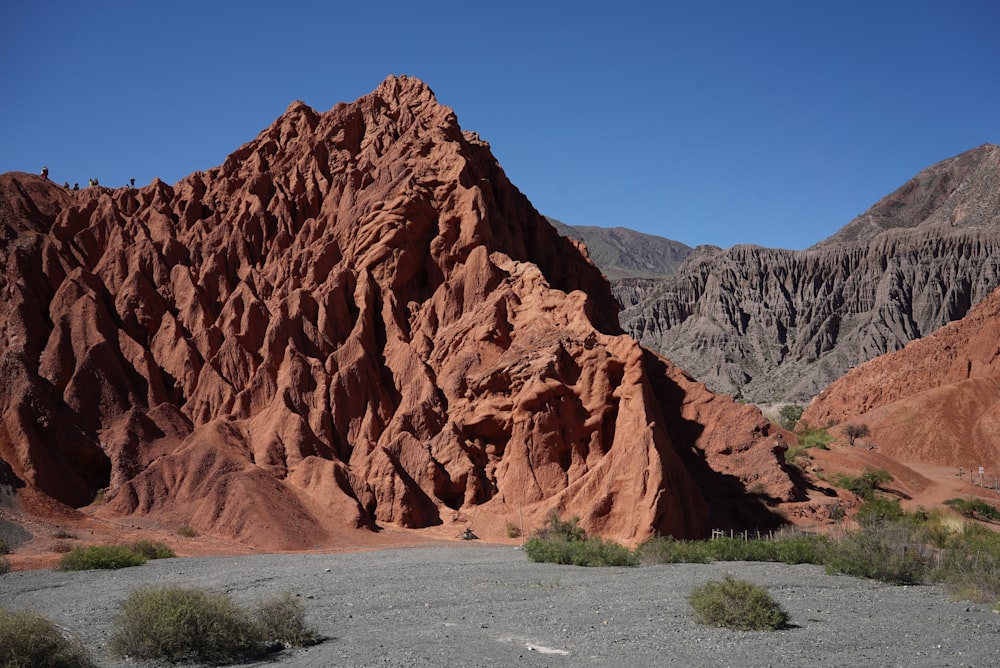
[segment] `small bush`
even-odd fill
[[[44,666],[66,668],[89,668],[96,665],[92,660],[83,645],[47,619],[24,611],[16,612],[0,608],[0,666],[7,668],[36,668]]]
[[[159,559],[172,558],[176,557],[175,552],[163,542],[158,541],[140,540],[127,545],[126,547],[150,560]]]
[[[854,516],[855,521],[862,526],[878,525],[888,522],[901,521],[905,520],[910,523],[919,523],[918,519],[912,516],[908,518],[902,508],[898,499],[875,498],[869,497],[858,509]]]
[[[780,537],[773,540],[775,552],[775,561],[788,564],[818,564],[822,563],[830,542],[826,536],[804,535],[793,535],[795,536]]]
[[[841,503],[838,501],[826,505],[826,508],[828,516],[832,521],[838,522],[842,520],[846,517],[846,510]]]
[[[506,527],[506,535],[510,538],[519,538],[521,535],[521,530],[519,526],[513,522],[507,522]]]
[[[314,643],[319,636],[305,624],[301,606],[289,595],[261,604],[255,611],[241,607],[224,594],[177,586],[134,590],[123,603],[121,612],[114,622],[115,630],[110,643],[111,652],[116,656],[145,660],[190,661],[229,663],[260,657],[282,645],[301,645]]]
[[[798,443],[801,448],[816,448],[826,450],[830,444],[837,439],[825,429],[821,428],[812,428],[806,427],[796,433],[798,439]]]
[[[665,563],[707,563],[713,561],[761,561],[794,564],[806,563],[821,564],[829,541],[826,537],[806,535],[777,536],[771,540],[764,539],[746,540],[736,537],[725,537],[708,540],[680,541],[668,536],[651,539],[638,548],[641,561],[648,564]]]
[[[147,557],[134,551],[127,547],[116,545],[106,545],[102,546],[75,547],[61,558],[57,570],[66,571],[72,571],[96,569],[114,569],[142,565],[147,561]]]
[[[0,555],[4,555],[9,553],[10,549],[5,540],[0,536]]]
[[[719,537],[707,541],[707,549],[712,560],[717,561],[774,561],[772,547],[768,541],[758,540],[745,540],[739,537]]]
[[[801,465],[798,459],[809,459],[811,458],[806,448],[800,445],[788,445],[784,453],[784,457],[785,463],[798,469],[801,469]]]
[[[891,474],[887,470],[865,467],[862,475],[857,477],[845,475],[837,476],[833,481],[835,485],[848,490],[865,500],[873,500],[874,492],[893,479]]]
[[[59,528],[53,535],[54,538],[61,539],[76,539],[79,537],[66,529]]]
[[[944,548],[952,546],[960,541],[967,528],[965,520],[951,513],[947,513],[940,510],[935,510],[923,515],[922,524],[928,536],[929,541],[935,548]]]
[[[944,501],[944,504],[949,506],[964,517],[986,521],[1000,521],[1000,511],[994,506],[978,498],[969,498],[965,499],[955,498]]]
[[[870,431],[867,425],[863,424],[849,424],[844,427],[844,434],[848,437],[850,446],[854,446],[857,438],[863,438],[869,435]]]
[[[712,558],[706,541],[680,541],[671,536],[651,538],[639,547],[641,562],[649,564],[680,563],[709,563]]]
[[[726,575],[722,581],[710,581],[692,591],[687,599],[695,612],[695,621],[702,624],[741,630],[776,630],[786,627],[789,616],[764,588],[749,582],[733,579],[731,575]]]
[[[793,430],[798,422],[801,418],[804,409],[801,405],[793,404],[787,404],[779,410],[779,422],[781,427],[789,431]]]
[[[548,522],[545,528],[538,532],[538,536],[549,540],[582,541],[587,537],[584,529],[578,525],[579,518],[575,516],[568,520],[562,520],[555,511],[551,511],[548,517]]]
[[[639,560],[636,553],[614,542],[604,541],[598,537],[587,537],[583,528],[578,526],[579,519],[575,517],[567,521],[561,520],[555,512],[549,515],[548,526],[526,542],[524,548],[528,559],[533,562],[548,562],[567,565],[588,566],[636,566]]]
[[[298,600],[287,592],[280,596],[264,602],[259,605],[255,612],[255,617],[265,643],[279,643],[291,646],[305,646],[315,644],[319,638],[317,632],[306,624],[304,607]]]
[[[942,550],[940,563],[937,569],[933,572],[932,579],[943,584],[954,598],[979,602],[1000,602],[1000,534],[976,525],[967,525],[962,532],[951,535],[948,547]]]
[[[859,530],[849,533],[841,540],[830,545],[825,553],[825,565],[829,573],[837,572],[849,575],[873,579],[892,584],[918,584],[924,582],[928,574],[932,554],[925,535],[918,526],[904,520],[889,520],[864,524]]]
[[[115,620],[115,631],[110,644],[111,652],[117,656],[138,659],[161,659],[174,662],[195,660],[209,662],[221,662],[250,658],[261,654],[259,630],[245,610],[238,606],[226,595],[206,592],[199,589],[169,586],[133,591],[123,603],[121,615]]]
[[[190,538],[197,537],[200,533],[192,527],[188,525],[183,525],[177,531],[178,535],[183,537]]]
[[[548,540],[541,537],[532,537],[527,540],[524,547],[528,559],[533,562],[548,562],[566,565],[587,566],[634,566],[638,564],[638,556],[630,550],[616,543],[595,537],[572,541]]]
[[[9,560],[4,556],[0,556],[0,575],[8,573],[11,571],[11,564]]]

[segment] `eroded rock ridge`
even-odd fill
[[[660,280],[625,279],[615,283],[615,295],[623,307],[621,323],[637,340],[681,365],[715,391],[763,402],[787,400],[806,401],[857,364],[905,345],[967,314],[970,308],[1000,286],[1000,146],[986,145],[928,168],[829,239],[801,253],[743,245],[724,250],[713,247],[697,247],[672,277]]]
[[[419,527],[487,518],[542,517],[551,509],[580,517],[585,528],[631,543],[656,532],[698,536],[732,510],[746,484],[764,485],[772,499],[794,501],[802,492],[782,465],[783,444],[758,411],[712,394],[675,367],[622,335],[609,285],[574,243],[559,236],[506,177],[484,141],[460,128],[454,114],[418,79],[390,76],[374,93],[321,114],[295,102],[276,122],[217,167],[169,185],[158,181],[144,188],[65,190],[36,176],[16,172],[0,176],[2,251],[0,454],[28,506],[33,494],[81,507],[106,487],[104,514],[148,515],[270,548],[293,549],[328,544],[345,528]]]

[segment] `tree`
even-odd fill
[[[781,427],[790,431],[794,429],[801,417],[803,412],[803,407],[795,404],[788,404],[779,409],[779,422]]]
[[[844,427],[844,434],[848,437],[850,446],[854,446],[856,438],[862,438],[868,436],[870,432],[868,426],[864,424],[849,424]]]

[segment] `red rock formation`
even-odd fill
[[[573,243],[559,236],[508,181],[483,140],[460,129],[454,115],[417,79],[391,77],[371,94],[320,115],[299,102],[219,167],[187,177],[172,187],[158,181],[142,189],[66,191],[35,176],[17,173],[0,176],[5,257],[0,455],[22,482],[68,505],[84,505],[98,488],[107,486],[107,514],[149,514],[266,547],[294,549],[327,543],[342,527],[426,527],[464,517],[511,517],[520,512],[537,522],[550,509],[579,516],[587,529],[633,543],[656,531],[691,537],[708,529],[710,508],[698,487],[718,478],[706,461],[726,473],[739,458],[737,481],[763,479],[777,498],[792,499],[798,493],[780,466],[781,451],[759,413],[715,397],[620,333],[608,283]]]
[[[901,461],[965,467],[992,464],[1000,454],[1000,293],[999,289],[972,308],[967,316],[944,327],[928,336],[910,343],[904,349],[870,360],[832,384],[815,398],[802,416],[811,424],[865,423],[872,432],[869,439],[883,453]]]

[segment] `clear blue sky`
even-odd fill
[[[798,250],[830,235],[925,166],[987,142],[1000,144],[1000,2],[984,1],[692,2],[369,2],[26,2],[7,3],[0,25],[0,58],[4,72],[0,119],[0,171],[50,169],[53,180],[85,183],[94,175],[105,185],[146,184],[156,176],[171,184],[192,172],[220,164],[299,98],[321,112],[370,92],[390,73],[418,76],[456,113],[462,126],[488,140],[509,177],[543,213],[573,225],[624,226],[694,245],[752,243]]]

